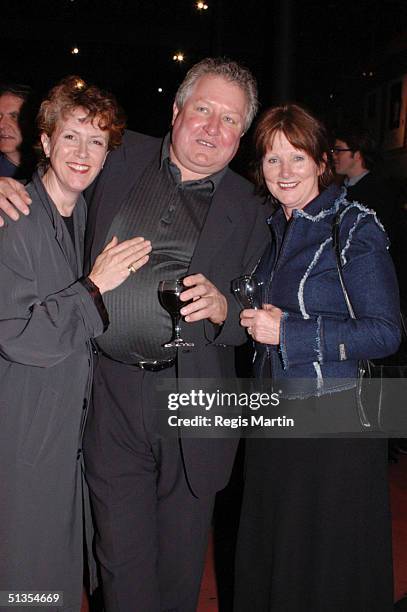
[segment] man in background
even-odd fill
[[[357,201],[375,211],[389,233],[394,223],[396,208],[393,195],[389,190],[389,185],[377,172],[380,156],[375,142],[366,129],[351,125],[340,128],[336,133],[335,145],[332,149],[336,174],[344,176],[344,185],[347,189],[348,199],[352,201]]]
[[[369,208],[373,209],[387,231],[390,241],[390,250],[398,276],[402,300],[406,300],[405,262],[406,252],[405,232],[406,226],[405,212],[401,208],[401,185],[397,179],[386,178],[381,171],[379,150],[369,131],[354,125],[348,125],[337,129],[335,144],[332,150],[336,173],[344,177],[344,185],[347,190],[348,200],[359,202]]]
[[[10,83],[0,85],[0,176],[11,177],[18,179],[29,179],[35,167],[35,158],[32,147],[34,128],[34,110],[32,101],[33,93],[29,86]]]

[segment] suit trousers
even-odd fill
[[[85,432],[84,451],[87,478],[90,489],[96,527],[96,551],[100,567],[106,612],[195,612],[206,552],[208,535],[214,500],[212,496],[199,499],[191,493],[185,475],[180,442],[177,437],[161,437],[157,435],[155,423],[154,388],[160,378],[175,377],[175,368],[157,372],[148,372],[99,356],[94,378],[93,399]]]

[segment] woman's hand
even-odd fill
[[[257,342],[272,345],[278,345],[280,342],[280,323],[282,314],[282,310],[270,304],[263,304],[262,309],[246,309],[241,312],[240,317],[242,326],[247,328],[249,335]]]
[[[97,258],[89,277],[92,282],[98,287],[101,294],[114,289],[124,282],[130,274],[134,273],[148,261],[150,252],[152,251],[151,242],[141,237],[130,239],[120,243],[115,235]]]

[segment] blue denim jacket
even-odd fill
[[[284,397],[297,398],[317,396],[355,387],[358,360],[362,358],[380,358],[396,352],[400,341],[398,287],[394,268],[388,250],[388,239],[383,227],[373,211],[356,202],[347,202],[345,190],[332,185],[301,210],[294,210],[289,223],[280,207],[268,220],[272,236],[271,243],[257,266],[256,275],[265,283],[265,301],[283,310],[280,330],[280,343],[278,347],[256,343],[255,372],[257,376],[271,376],[276,386],[282,388]],[[332,222],[338,210],[341,215],[340,240],[344,279],[357,319],[353,320],[349,317],[339,280],[332,241]]]

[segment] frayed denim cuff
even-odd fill
[[[283,312],[280,324],[280,353],[284,370],[287,370],[294,366],[313,363],[315,362],[322,363],[321,339],[322,327],[321,317],[316,318],[303,319],[302,316],[295,313]]]

